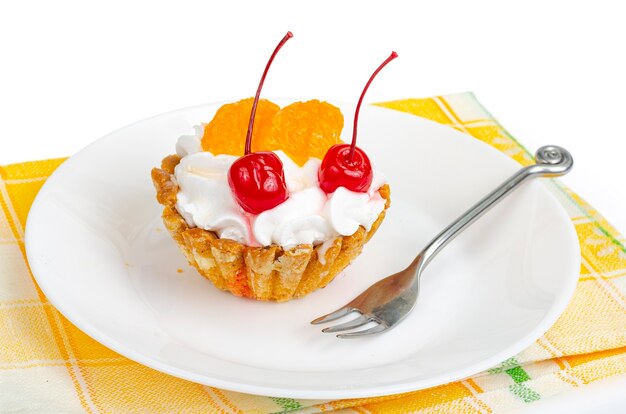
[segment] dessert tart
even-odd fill
[[[341,143],[340,137],[344,118],[337,106],[315,100],[293,103],[282,108],[259,96],[268,70],[276,54],[292,35],[289,31],[275,49],[267,64],[255,97],[222,106],[209,123],[196,127],[196,134],[179,137],[175,155],[165,156],[160,167],[152,170],[152,179],[156,189],[158,202],[163,205],[163,222],[189,263],[218,288],[239,296],[260,300],[284,301],[303,296],[325,286],[358,256],[380,225],[390,204],[390,189],[381,173],[374,168],[364,151],[356,146],[357,121],[362,100],[372,80],[381,68],[397,56],[395,52],[372,74],[361,95],[355,113],[352,144]]]

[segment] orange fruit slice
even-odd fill
[[[223,154],[239,156],[244,155],[244,151],[247,132],[252,106],[254,98],[247,98],[234,103],[225,104],[219,108],[214,117],[205,127],[204,133],[201,142],[203,151],[208,151],[215,155]],[[252,151],[267,150],[261,146],[264,141],[262,137],[268,134],[272,117],[281,110],[279,106],[266,99],[260,99],[256,110],[252,141]]]
[[[343,116],[338,108],[328,103],[317,100],[311,100],[304,102],[295,102],[283,108],[272,117],[268,133],[262,132],[257,143],[263,150],[282,150],[295,162],[301,166],[311,157],[322,159],[331,146],[341,142],[340,137],[344,122]]]

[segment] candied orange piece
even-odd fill
[[[244,151],[247,132],[252,106],[254,98],[247,98],[234,103],[225,104],[219,108],[214,117],[205,127],[204,133],[201,141],[203,150],[208,151],[215,155],[224,154],[239,156],[244,155]],[[272,117],[280,110],[279,106],[266,99],[260,99],[256,110],[252,141],[252,151],[267,150],[261,146],[263,141],[262,136],[268,134]]]
[[[304,102],[295,102],[281,109],[271,120],[271,126],[268,134],[262,133],[259,145],[266,150],[281,150],[298,164],[302,165],[311,157],[322,159],[331,146],[341,142],[340,137],[344,122],[343,116],[338,108],[328,103],[317,100],[312,100]]]

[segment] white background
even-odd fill
[[[471,90],[508,130],[531,150],[548,143],[563,145],[574,154],[576,168],[564,181],[601,211],[619,229],[626,231],[626,186],[624,182],[626,133],[623,127],[626,91],[626,20],[619,1],[436,1],[230,1],[102,1],[38,1],[0,2],[0,164],[70,155],[106,133],[140,119],[177,108],[215,101],[232,100],[253,95],[268,54],[288,29],[295,35],[278,57],[265,85],[263,96],[355,101],[372,70],[394,49],[401,56],[383,71],[368,93],[367,102],[410,97],[420,97]],[[619,394],[626,381],[618,379],[595,385],[576,394],[536,404],[528,412],[588,412],[602,399],[605,412],[626,411],[626,399]]]

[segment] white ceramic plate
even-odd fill
[[[308,324],[313,318],[338,308],[378,279],[403,268],[432,236],[520,166],[489,146],[459,132],[418,117],[376,107],[362,109],[359,143],[387,176],[392,187],[392,206],[383,225],[355,262],[329,286],[302,299],[280,304],[255,302],[220,292],[188,265],[162,225],[149,172],[167,154],[173,153],[177,136],[192,133],[192,125],[211,119],[219,105],[205,105],[168,113],[127,126],[95,142],[64,163],[47,181],[31,208],[26,233],[27,253],[34,275],[47,297],[68,319],[93,338],[129,358],[169,374],[205,384],[246,393],[301,398],[347,398],[390,394],[423,388],[456,380],[486,369],[519,352],[548,329],[564,309],[575,287],[579,266],[579,247],[574,229],[563,208],[540,181],[528,183],[452,242],[432,263],[424,274],[420,298],[414,312],[397,328],[383,335],[356,340],[340,340]],[[343,113],[350,117],[354,106],[340,104]],[[350,128],[345,129],[344,139],[350,137]]]

